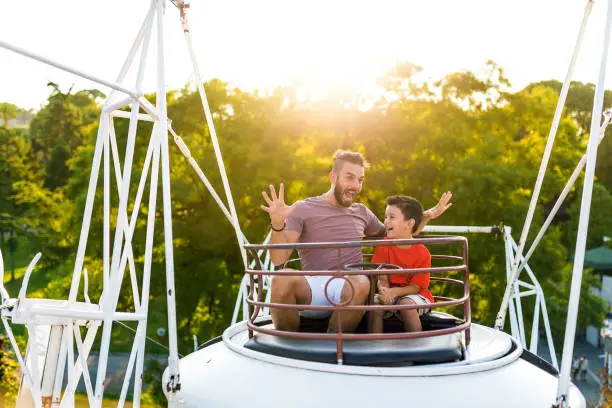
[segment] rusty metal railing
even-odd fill
[[[470,342],[471,312],[470,304],[468,258],[468,242],[465,237],[455,236],[431,236],[409,239],[352,241],[348,242],[300,243],[288,244],[244,245],[249,253],[260,250],[315,248],[338,249],[338,260],[343,248],[422,244],[427,245],[437,245],[460,244],[462,256],[432,254],[432,259],[461,262],[457,265],[412,269],[394,269],[388,263],[383,269],[348,269],[341,264],[334,270],[293,270],[263,271],[258,256],[253,256],[257,269],[246,269],[251,283],[247,299],[249,310],[247,324],[250,338],[256,332],[277,336],[296,339],[328,339],[336,340],[338,361],[343,361],[343,340],[375,340],[425,338],[460,332],[465,332],[466,347]],[[255,320],[262,307],[301,310],[329,311],[333,313],[339,311],[358,311],[428,309],[434,309],[458,305],[463,305],[463,323],[453,327],[416,332],[386,333],[347,333],[343,331],[340,313],[336,313],[338,330],[336,333],[315,333],[280,330],[256,325]],[[434,296],[435,303],[424,305],[409,304],[405,305],[372,305],[375,283],[371,283],[369,305],[349,305],[356,291],[346,276],[357,275],[366,275],[374,282],[373,278],[381,274],[421,274],[430,272],[430,281],[444,282],[463,286],[463,296],[456,298],[441,296]],[[325,296],[332,305],[305,305],[264,302],[263,284],[256,285],[254,281],[263,282],[263,275],[272,276],[329,276],[325,289]],[[352,296],[346,302],[334,304],[327,294],[327,287],[333,279],[344,279],[352,289]],[[463,272],[463,280],[437,276],[443,273],[452,273]]]

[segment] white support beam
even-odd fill
[[[589,219],[597,156],[599,131],[604,100],[606,72],[612,25],[612,0],[608,0],[606,22],[602,44],[601,56],[598,79],[596,86],[592,113],[589,139],[586,153],[587,157],[580,212],[574,259],[570,296],[568,307],[567,319],[558,389],[556,404],[561,405],[567,405],[567,397],[569,389],[571,368],[579,304]]]
[[[113,110],[110,114],[111,117],[124,118],[128,119],[131,117],[131,113],[126,111],[117,110]],[[138,120],[143,121],[154,122],[157,120],[148,114],[138,113],[137,118]]]
[[[136,98],[140,95],[137,93],[124,87],[120,84],[111,81],[107,81],[57,62],[50,59],[26,50],[17,46],[12,45],[4,41],[0,40],[0,48],[4,48],[24,56],[73,74],[78,76],[108,87],[115,90],[131,96],[131,97]]]

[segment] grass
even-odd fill
[[[86,408],[90,406],[88,399],[86,394],[75,394],[75,408]],[[116,406],[120,398],[114,397],[105,397],[103,400],[103,406],[106,407],[112,406]],[[15,406],[15,401],[5,399],[0,397],[0,408],[7,408]],[[124,407],[129,408],[133,407],[131,401],[125,401]],[[146,404],[141,404],[141,406],[146,407]]]
[[[89,401],[86,394],[75,394],[75,408],[85,408],[90,406]],[[112,397],[105,397],[103,400],[103,406],[116,406],[120,398]],[[125,401],[124,407],[128,408],[132,408],[132,401]],[[141,404],[142,407],[147,405]]]

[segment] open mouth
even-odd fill
[[[355,198],[356,194],[354,191],[346,191],[344,194],[344,198],[348,200],[353,200]]]

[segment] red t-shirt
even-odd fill
[[[373,263],[387,263],[399,266],[403,269],[426,268],[431,268],[431,256],[427,248],[421,244],[413,245],[406,249],[402,249],[396,246],[380,246],[376,247],[372,260]],[[433,303],[434,299],[428,288],[430,280],[430,273],[423,273],[421,274],[393,274],[389,275],[389,279],[390,287],[407,286],[412,283],[419,286],[420,290],[418,294],[426,298]]]

